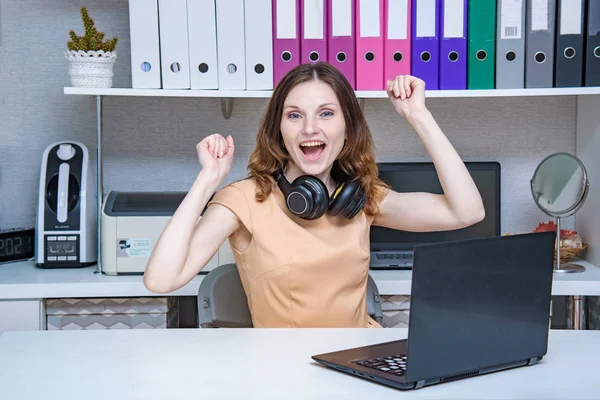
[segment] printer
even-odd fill
[[[143,274],[154,246],[171,217],[179,206],[187,192],[133,192],[111,191],[107,196],[102,207],[101,226],[101,253],[102,271],[108,275],[128,275]],[[219,250],[200,272],[207,273],[219,265],[227,263],[235,262],[227,239]]]

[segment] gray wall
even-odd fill
[[[95,121],[95,99],[90,96],[66,96],[62,88],[69,85],[66,62],[64,55],[69,29],[83,30],[79,15],[79,5],[86,5],[98,28],[109,36],[118,35],[114,88],[131,86],[128,31],[128,8],[126,0],[80,1],[65,0],[37,1],[0,0],[0,229],[34,225],[41,154],[47,145],[58,140],[78,140],[86,144],[94,159],[96,150]],[[105,97],[104,102],[104,156],[105,192],[109,190],[188,190],[199,168],[194,145],[205,136],[214,132],[233,135],[236,145],[235,164],[226,182],[242,177],[254,142],[255,132],[266,103],[266,99],[236,99],[231,120],[222,118],[219,99],[182,98]],[[502,232],[530,231],[539,221],[551,219],[539,211],[533,202],[529,190],[529,180],[538,162],[548,154],[557,151],[575,152],[576,102],[575,97],[545,97],[539,98],[447,99],[428,99],[427,103],[440,125],[465,160],[498,160],[502,165]],[[366,100],[365,111],[376,142],[378,161],[418,161],[429,160],[415,132],[393,110],[387,99]],[[570,218],[563,223],[570,228],[574,221]]]

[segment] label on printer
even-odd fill
[[[118,238],[117,241],[117,257],[149,257],[151,253],[152,249],[151,239],[147,238]]]

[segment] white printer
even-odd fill
[[[101,253],[102,271],[108,275],[124,275],[143,274],[154,246],[171,217],[174,213],[187,193],[183,192],[128,192],[112,191],[107,194],[102,210],[101,224],[102,232]],[[219,250],[202,270],[201,273],[206,273],[222,264],[235,262],[227,239]]]

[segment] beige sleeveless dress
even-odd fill
[[[230,209],[251,233],[252,239],[247,249],[240,251],[231,245],[233,253],[247,297],[254,327],[382,327],[367,314],[366,291],[369,269],[369,231],[373,218],[361,212],[351,220],[338,216],[325,215],[316,220],[305,220],[295,216],[287,209],[282,191],[276,187],[265,201],[259,203],[255,199],[255,182],[251,179],[245,179],[231,184],[219,190],[208,204],[220,204]]]

